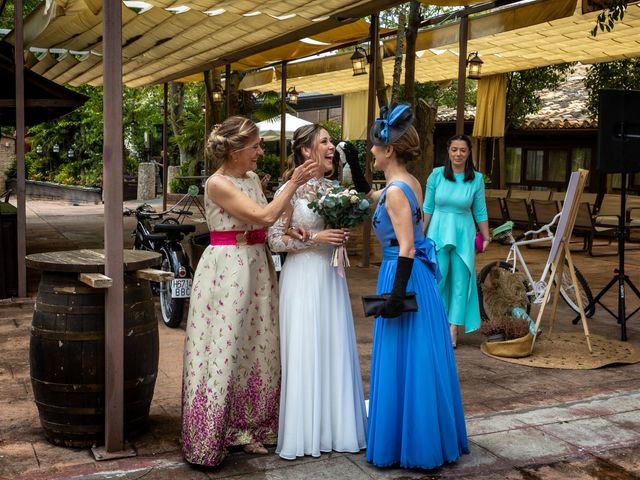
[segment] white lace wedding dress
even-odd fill
[[[268,242],[273,251],[288,252],[280,277],[280,295],[279,310],[282,374],[278,440],[276,451],[282,458],[291,459],[305,455],[319,456],[322,451],[357,452],[366,447],[367,423],[361,376],[350,301],[345,278],[338,275],[337,268],[330,265],[333,246],[300,241],[285,235],[286,228],[302,225],[313,233],[324,230],[323,219],[308,207],[308,203],[315,198],[316,192],[331,185],[330,181],[323,179],[313,179],[298,189],[291,201],[291,205],[278,221],[268,230]]]

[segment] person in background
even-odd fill
[[[209,136],[207,148],[209,154],[222,166],[205,183],[205,210],[210,233],[210,244],[203,253],[194,276],[185,338],[182,395],[182,441],[184,458],[190,463],[207,466],[217,466],[225,457],[230,446],[241,446],[248,453],[267,453],[263,443],[274,443],[277,434],[280,370],[276,274],[265,243],[267,227],[277,220],[298,188],[317,172],[317,164],[309,162],[295,169],[288,184],[282,188],[279,198],[267,205],[258,176],[253,172],[258,157],[263,154],[256,124],[245,118],[233,115],[214,129]],[[290,231],[292,237],[303,238],[303,232]]]
[[[476,223],[483,238],[482,251],[486,250],[490,241],[483,175],[474,169],[470,138],[465,135],[457,135],[450,138],[447,144],[448,157],[444,166],[435,168],[428,179],[423,207],[427,236],[435,241],[438,263],[442,276],[439,286],[444,302],[450,325],[450,330],[453,348],[457,346],[458,326],[463,326],[467,333],[479,329],[480,319],[475,268],[475,247]]]
[[[288,180],[292,168],[310,158],[318,165],[316,176],[298,188],[289,205],[268,232],[269,245],[274,252],[288,252],[280,277],[280,331],[282,370],[282,379],[278,441],[276,451],[282,458],[291,460],[304,455],[320,456],[321,452],[339,451],[356,453],[366,447],[366,411],[350,300],[346,280],[331,263],[333,248],[342,244],[348,237],[348,230],[326,228],[323,218],[308,207],[309,202],[316,199],[316,194],[331,188],[335,148],[326,130],[319,125],[313,124],[301,127],[295,131],[289,171],[283,177]],[[308,232],[308,239],[304,242],[290,234],[301,229]],[[276,194],[276,200],[290,184],[290,180]]]
[[[366,459],[375,466],[432,469],[455,460],[468,451],[465,421],[454,353],[451,347],[447,318],[437,284],[440,274],[437,266],[434,241],[425,237],[421,212],[422,192],[420,184],[407,170],[407,164],[421,157],[418,134],[413,126],[413,113],[409,105],[399,105],[389,110],[385,108],[370,130],[375,169],[385,172],[386,188],[373,192],[364,177],[355,155],[347,155],[355,187],[359,191],[368,193],[378,203],[371,223],[382,248],[383,257],[378,276],[377,294],[390,294],[377,313],[374,323]],[[418,312],[403,312],[403,300],[407,292],[415,292]]]

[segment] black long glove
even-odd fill
[[[381,316],[385,318],[392,318],[401,315],[403,310],[403,303],[406,293],[406,289],[412,270],[414,259],[412,258],[399,256],[394,281],[393,288],[388,299],[383,306],[379,314]]]
[[[371,191],[371,186],[367,181],[359,163],[358,155],[358,151],[354,145],[349,142],[344,142],[343,150],[345,154],[346,161],[349,166],[351,171],[351,175],[355,188],[358,192],[367,193]]]

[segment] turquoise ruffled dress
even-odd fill
[[[435,243],[437,251],[451,245],[467,267],[469,278],[466,309],[461,319],[449,319],[452,323],[465,326],[465,332],[471,332],[478,329],[480,325],[480,318],[475,267],[475,239],[476,229],[475,222],[488,221],[486,206],[483,175],[476,171],[474,181],[464,182],[464,173],[454,174],[455,182],[447,180],[444,176],[444,167],[436,167],[428,178],[423,206],[424,213],[432,215],[429,225],[427,234]],[[456,279],[449,275],[440,281],[439,286],[445,300],[446,311],[450,310],[446,303],[447,295],[443,294]]]
[[[366,457],[367,461],[381,467],[397,465],[401,467],[431,469],[455,460],[468,450],[465,422],[455,358],[452,347],[447,318],[437,284],[439,274],[433,241],[424,237],[424,228],[419,204],[411,188],[403,182],[393,181],[386,188],[380,198],[372,223],[375,233],[382,245],[383,257],[379,272],[377,290],[378,294],[387,293],[392,289],[396,271],[399,248],[392,224],[385,207],[386,191],[393,185],[400,187],[408,198],[413,213],[415,258],[407,289],[416,293],[418,311],[404,314],[395,318],[376,317],[374,322],[369,409],[369,426]]]

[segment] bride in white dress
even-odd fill
[[[293,144],[293,152],[289,160],[290,170],[310,157],[318,160],[318,175],[299,187],[291,200],[291,204],[268,231],[269,248],[277,252],[287,252],[287,257],[280,275],[280,295],[279,310],[282,374],[278,439],[276,451],[285,460],[305,455],[320,456],[321,452],[337,451],[355,453],[366,447],[367,421],[351,306],[346,281],[330,263],[333,246],[342,244],[348,236],[348,232],[340,229],[325,229],[323,219],[308,207],[308,203],[316,198],[316,193],[331,186],[331,181],[324,178],[325,173],[332,171],[335,148],[327,131],[319,125],[308,125],[295,130]],[[300,227],[307,231],[305,242],[289,236],[286,232]]]

